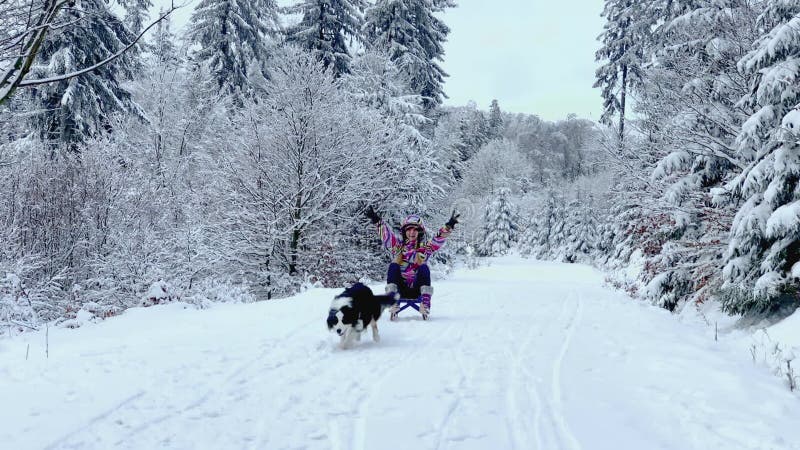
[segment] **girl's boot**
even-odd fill
[[[421,297],[420,308],[420,312],[423,317],[426,321],[430,313],[431,305],[431,299],[433,292],[432,286],[421,286],[420,289]]]
[[[390,308],[390,320],[396,320],[400,306],[397,300]],[[394,283],[388,283],[385,288],[385,294],[394,294],[398,292],[398,286]]]

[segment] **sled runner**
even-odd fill
[[[399,313],[404,310],[408,308],[412,308],[420,312],[420,305],[422,301],[422,296],[415,298],[400,298],[396,303],[394,308],[391,313],[390,318],[393,321],[397,319]],[[428,320],[428,313],[421,313],[423,320]]]

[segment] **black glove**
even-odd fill
[[[370,220],[373,224],[378,224],[381,220],[380,216],[376,213],[371,205],[369,205],[366,210],[365,214]]]
[[[453,229],[454,229],[455,225],[459,222],[458,218],[460,217],[460,213],[456,213],[455,209],[451,215],[450,219],[445,224],[448,228]]]

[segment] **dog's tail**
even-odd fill
[[[375,297],[379,302],[383,309],[391,306],[397,302],[400,298],[400,294],[396,292],[388,294],[382,295],[376,295]]]

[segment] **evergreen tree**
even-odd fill
[[[561,206],[563,203],[563,199],[551,190],[548,194],[545,208],[538,222],[537,230],[537,234],[534,241],[536,248],[535,255],[541,259],[553,257],[553,248],[560,243],[556,240],[560,229],[563,228],[563,209]]]
[[[796,284],[800,274],[800,221],[797,213],[800,202],[800,148],[797,143],[797,128],[800,124],[800,112],[791,109],[800,102],[800,92],[795,81],[800,77],[800,67],[796,63],[800,54],[800,5],[779,0],[771,0],[760,18],[762,26],[774,25],[770,32],[758,41],[754,49],[739,62],[740,69],[757,75],[750,95],[743,100],[755,105],[756,111],[745,123],[737,141],[740,153],[747,156],[754,155],[753,160],[738,177],[730,183],[729,189],[744,202],[734,219],[723,272],[725,292],[724,306],[729,312],[772,311],[778,309],[785,300],[797,304]]]
[[[193,55],[193,59],[203,64],[210,73],[219,93],[231,97],[235,106],[242,107],[244,99],[255,94],[251,78],[255,77],[262,80],[266,78],[266,64],[269,54],[268,46],[269,38],[279,26],[278,9],[275,0],[201,0],[190,20],[188,31],[188,41],[200,47]]]
[[[386,54],[375,51],[368,50],[354,58],[350,68],[350,73],[343,77],[344,86],[358,102],[380,111],[384,117],[390,118],[402,124],[417,142],[426,140],[420,132],[421,127],[431,121],[423,115],[422,97],[412,92],[405,76]]]
[[[131,76],[132,65],[130,59],[124,57],[80,76],[57,82],[40,85],[29,91],[34,104],[40,112],[33,117],[33,124],[44,140],[66,143],[73,147],[87,138],[111,130],[113,121],[119,113],[142,114],[132,100],[130,93],[120,85],[121,78]],[[120,50],[134,39],[133,35],[109,9],[103,0],[83,0],[80,9],[67,9],[63,11],[63,22],[76,24],[52,30],[48,35],[39,53],[38,62],[31,70],[32,78],[45,78],[76,71],[102,61]]]
[[[120,5],[124,7],[125,11],[123,22],[130,32],[135,35],[139,35],[144,28],[149,17],[149,10],[153,5],[151,0],[121,0]],[[126,52],[125,58],[129,61],[130,65],[131,77],[128,79],[132,79],[143,70],[142,62],[140,57],[143,51],[148,51],[148,45],[140,40],[135,46]],[[160,26],[163,21],[162,19],[156,26]],[[163,17],[163,8],[161,8],[161,14]],[[169,20],[168,16],[163,20]]]
[[[171,18],[168,16],[155,25],[155,29],[153,33],[151,48],[151,52],[157,62],[169,68],[173,68],[182,61],[178,53],[175,44],[175,36],[171,29]],[[165,10],[161,9],[160,16],[163,16]]]
[[[597,245],[597,222],[595,216],[595,212],[592,206],[593,200],[590,195],[588,200],[585,204],[578,200],[571,201],[568,208],[571,217],[566,238],[564,260],[571,263],[587,261]]]
[[[443,44],[450,29],[433,14],[455,6],[454,0],[378,0],[366,13],[365,22],[366,39],[374,46],[387,52],[390,57],[407,76],[413,91],[423,97],[426,110],[430,110],[441,104],[445,95],[443,89],[443,80],[447,75],[437,62],[443,59],[444,51]]]
[[[520,255],[527,258],[532,256],[535,251],[535,243],[536,233],[535,229],[537,225],[537,217],[530,216],[524,219],[524,223],[521,218],[522,229],[518,241],[518,246],[520,253]]]
[[[148,17],[148,11],[153,5],[150,0],[123,0],[119,3],[125,8],[126,12],[124,19],[124,22],[131,32],[137,35],[141,32]]]
[[[478,247],[479,253],[483,256],[495,256],[507,254],[518,236],[518,213],[516,208],[509,200],[510,194],[510,190],[506,188],[501,188],[495,197],[486,208],[483,219],[484,224]]]
[[[617,242],[617,235],[620,225],[618,221],[613,219],[617,218],[615,212],[619,208],[615,205],[611,211],[606,211],[602,212],[597,229],[597,243],[596,247],[597,251],[596,255],[597,257],[596,261],[601,264],[610,266],[610,263],[615,260],[615,245]]]
[[[498,101],[495,99],[493,99],[490,106],[488,124],[488,133],[490,139],[495,139],[501,137],[503,132],[503,120],[502,113],[499,107]]]
[[[520,246],[521,254],[525,256],[532,256],[539,259],[546,259],[551,257],[551,247],[553,243],[551,242],[556,224],[560,219],[557,215],[557,198],[554,190],[549,190],[542,206],[536,210],[536,215],[532,218],[531,223],[520,238]]]
[[[745,0],[697,0],[688,2],[673,2],[664,24],[656,29],[653,38],[652,60],[657,62],[646,69],[644,82],[638,88],[637,115],[643,118],[642,127],[647,136],[648,151],[662,156],[651,177],[663,187],[659,203],[672,214],[677,229],[646,266],[653,269],[654,278],[647,284],[646,294],[654,303],[672,310],[686,301],[704,301],[722,282],[717,261],[723,257],[736,204],[727,199],[711,207],[710,190],[716,190],[746,165],[747,157],[737,152],[735,142],[741,126],[753,109],[745,104],[737,104],[748,92],[754,76],[750,73],[739,71],[736,64],[747,52],[759,33],[756,18],[761,6]]]
[[[566,201],[566,199],[559,199],[562,201],[556,201],[554,210],[551,213],[551,219],[552,226],[548,238],[550,253],[547,257],[557,260],[564,260],[566,244],[568,240],[570,224],[570,216]]]
[[[348,92],[350,98],[364,106],[378,111],[381,118],[389,123],[398,131],[394,138],[397,148],[393,157],[400,158],[396,165],[405,175],[393,182],[394,188],[392,199],[382,199],[381,203],[391,210],[394,204],[402,205],[397,214],[407,214],[415,210],[426,210],[429,202],[435,202],[446,189],[442,186],[449,184],[447,171],[437,158],[438,149],[420,130],[432,120],[424,116],[421,96],[412,92],[408,84],[406,76],[384,52],[368,50],[355,58],[351,67],[351,72],[341,78],[343,90]],[[385,161],[381,163],[391,167],[396,164]]]
[[[643,45],[649,32],[649,23],[645,20],[646,2],[635,0],[607,0],[602,14],[607,20],[600,38],[602,46],[596,53],[596,60],[605,62],[596,72],[596,81],[593,87],[601,87],[604,100],[602,122],[611,124],[611,116],[619,115],[618,132],[619,141],[623,143],[627,97],[629,89],[640,81],[644,54]]]
[[[643,295],[645,299],[654,304],[670,311],[674,311],[679,304],[688,296],[692,294],[692,284],[689,273],[681,267],[674,269],[667,269],[662,271],[657,274],[646,284]],[[673,257],[665,259],[676,265],[680,260],[675,253],[668,251],[672,245],[670,242],[665,248],[664,256],[669,255]]]
[[[288,31],[288,40],[316,53],[326,68],[331,67],[336,77],[349,72],[351,57],[347,47],[347,38],[363,41],[361,37],[362,20],[362,13],[366,5],[366,0],[306,0],[286,9],[287,13],[302,14],[302,20]]]
[[[751,2],[744,0],[702,0],[679,9],[676,1],[671,11],[676,13],[654,34],[659,46],[653,52],[652,59],[659,61],[645,72],[649,79],[639,90],[640,96],[638,112],[646,117],[643,127],[650,137],[649,141],[660,145],[667,156],[661,160],[655,174],[656,178],[671,177],[670,201],[678,205],[685,202],[695,188],[706,189],[720,182],[735,168],[742,168],[746,162],[737,154],[735,141],[741,124],[753,110],[737,104],[742,97],[747,95],[754,77],[738,72],[736,62],[741,59],[757,35],[756,11]]]

